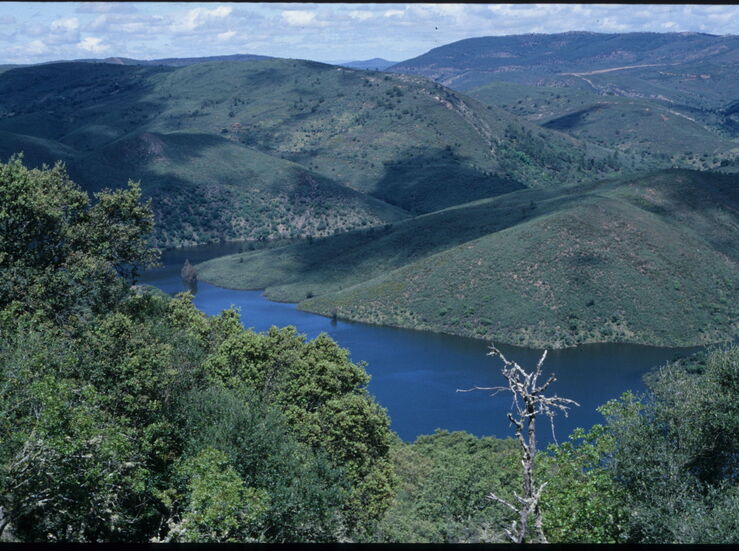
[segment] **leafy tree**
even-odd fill
[[[353,487],[345,503],[345,515],[348,530],[359,535],[381,516],[392,498],[395,481],[388,456],[390,432],[386,412],[371,399],[365,387],[370,379],[362,367],[349,362],[348,352],[324,334],[309,342],[292,327],[282,329],[272,328],[264,335],[242,330],[237,313],[233,310],[225,312],[213,319],[213,331],[219,334],[219,343],[203,365],[213,383],[236,389],[246,384],[269,402],[279,406],[298,439],[317,450],[323,450],[340,467],[344,469]]]
[[[739,385],[739,346],[730,346],[666,365],[648,378],[649,393],[641,399],[629,392],[599,408],[608,421],[605,426],[597,425],[587,434],[580,428],[563,445],[550,447],[552,455],[540,459],[550,488],[543,498],[544,527],[552,541],[563,542],[702,543],[734,543],[739,540],[739,407],[735,398]]]
[[[343,527],[337,514],[347,489],[342,472],[329,464],[323,453],[298,442],[291,433],[283,415],[276,407],[265,402],[246,386],[236,389],[211,386],[202,390],[194,390],[184,397],[178,407],[180,414],[180,429],[190,433],[184,456],[194,457],[208,449],[215,449],[224,454],[244,484],[263,493],[265,516],[259,524],[251,527],[242,527],[242,535],[249,539],[278,542],[335,541],[343,536]]]
[[[729,543],[739,541],[739,493],[736,486],[739,476],[739,403],[736,398],[739,387],[739,346],[712,350],[705,358],[669,364],[659,370],[649,381],[650,394],[643,406],[628,395],[604,408],[614,440],[614,448],[608,467],[613,479],[626,492],[626,505],[629,511],[627,534],[629,540],[647,543]]]
[[[157,251],[146,246],[145,240],[153,225],[153,215],[148,205],[142,204],[140,186],[132,181],[126,190],[104,191],[95,194],[95,203],[69,179],[61,162],[53,167],[29,170],[22,165],[22,156],[15,156],[6,164],[0,163],[0,270],[3,275],[0,281],[0,309],[13,302],[20,303],[25,311],[39,311],[61,323],[72,315],[81,316],[102,312],[111,307],[128,293],[130,284],[134,282],[140,267],[151,265],[157,258]]]
[[[511,439],[502,440],[488,437],[478,438],[468,433],[437,430],[433,435],[420,436],[412,445],[398,441],[393,445],[391,455],[400,480],[399,491],[375,533],[375,540],[384,542],[425,543],[505,542],[503,528],[508,525],[508,516],[494,503],[485,497],[491,487],[499,488],[506,496],[511,495],[520,484],[520,471],[516,442]]]
[[[4,278],[0,286],[0,533],[26,541],[337,541],[362,534],[381,516],[392,497],[394,480],[388,454],[390,433],[388,417],[366,392],[366,371],[349,361],[348,353],[324,335],[309,343],[291,327],[261,335],[243,329],[235,310],[209,318],[195,308],[190,293],[172,299],[134,284],[138,267],[152,262],[157,254],[143,243],[152,221],[149,206],[140,203],[139,187],[96,194],[94,203],[67,178],[62,166],[28,171],[16,157],[0,168],[0,265]]]
[[[25,405],[30,414],[22,417],[11,435],[3,434],[2,506],[6,523],[12,523],[14,535],[26,541],[129,541],[137,539],[137,533],[147,522],[147,480],[151,473],[147,469],[145,456],[134,431],[103,411],[98,405],[105,398],[88,385],[79,385],[45,376],[30,385]]]
[[[169,520],[167,537],[156,541],[169,542],[173,541],[211,543],[259,541],[252,535],[259,532],[260,525],[268,511],[269,496],[266,491],[247,487],[222,451],[211,448],[205,448],[196,456],[188,459],[178,466],[177,472],[187,489],[187,501],[178,521]],[[172,505],[171,493],[164,493],[160,496],[167,505]]]
[[[543,526],[549,542],[554,543],[621,543],[626,541],[625,527],[627,516],[624,491],[615,483],[605,465],[604,458],[613,452],[614,442],[609,430],[602,425],[596,425],[588,432],[577,428],[565,443],[558,445],[550,445],[550,455],[539,455],[539,466],[543,477],[548,483],[547,490],[542,497]]]

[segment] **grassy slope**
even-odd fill
[[[736,77],[739,66],[739,59],[727,59],[720,63],[710,61],[696,62],[692,61],[688,62],[662,66],[638,68],[600,73],[586,76],[590,89],[603,93],[614,95],[628,95],[660,99],[672,105],[690,107],[700,109],[722,109],[737,98],[739,94],[739,82]]]
[[[556,193],[537,190],[526,190],[406,221],[378,235],[347,235],[281,249],[225,257],[198,266],[201,278],[234,287],[251,288],[267,287],[267,296],[284,300],[302,300],[301,309],[368,322],[439,331],[531,346],[566,346],[586,342],[624,341],[676,346],[709,342],[736,334],[739,224],[736,177],[670,171],[631,181],[614,181]]]
[[[270,299],[298,302],[310,295],[326,294],[363,282],[398,268],[466,242],[515,225],[533,216],[555,211],[563,205],[577,200],[580,193],[593,186],[579,186],[564,190],[523,190],[490,199],[485,199],[420,216],[380,228],[349,232],[345,234],[267,251],[249,252],[211,260],[198,265],[199,277],[231,288],[265,288]]]
[[[275,238],[293,235],[324,235],[358,226],[395,221],[404,213],[382,205],[367,195],[413,212],[427,212],[528,186],[555,186],[609,172],[623,165],[605,148],[585,144],[561,133],[544,131],[501,110],[489,108],[426,80],[400,75],[384,75],[304,61],[272,59],[257,61],[203,63],[180,68],[129,66],[88,63],[53,64],[10,70],[0,76],[0,152],[7,154],[32,144],[34,162],[52,162],[63,153],[73,176],[89,189],[126,184],[128,177],[142,178],[145,192],[152,196],[159,220],[159,243],[171,245],[227,239]],[[304,209],[290,218],[282,197],[269,196],[277,178],[270,175],[269,164],[285,179],[283,189],[301,189],[306,176],[317,185],[314,201],[341,207],[332,197],[339,185],[364,194],[344,195],[341,203],[350,209],[306,225]],[[179,198],[164,197],[172,189],[200,204],[186,224],[171,222]],[[206,211],[210,201],[224,214],[224,222],[216,225]],[[258,208],[243,201],[253,190]],[[264,229],[267,218],[283,220]],[[215,169],[227,157],[232,166]]]
[[[114,174],[115,167],[132,167],[118,175],[120,179],[129,177],[146,182],[148,191],[157,203],[157,222],[162,240],[173,243],[194,243],[225,239],[234,235],[234,227],[240,238],[254,240],[328,235],[351,228],[376,225],[403,219],[408,215],[402,210],[348,188],[292,162],[267,155],[239,145],[219,136],[179,132],[167,134],[146,133],[117,141],[86,157],[76,170],[90,181],[99,173]],[[198,187],[187,185],[194,181],[198,182]]]
[[[655,162],[663,164],[684,163],[686,168],[714,168],[725,158],[735,156],[731,150],[739,145],[709,121],[704,121],[691,111],[687,113],[658,101],[620,96],[606,96],[576,88],[540,87],[504,82],[495,82],[469,91],[468,94],[486,104],[494,105],[548,128],[565,132],[575,137],[624,151],[632,151],[641,155],[655,158]],[[690,163],[685,157],[688,153],[703,157],[701,164]]]
[[[391,70],[426,76],[489,104],[503,107],[513,113],[585,140],[624,151],[633,151],[659,165],[699,169],[714,168],[724,162],[739,163],[739,127],[729,111],[739,92],[739,81],[736,77],[739,64],[739,38],[731,36],[713,36],[694,33],[633,33],[623,34],[565,33],[552,35],[524,35],[468,39],[434,49],[423,55],[395,66]]]
[[[424,79],[359,71],[322,64],[289,60],[275,60],[251,64],[203,64],[163,75],[156,89],[171,95],[176,109],[167,109],[152,127],[163,132],[186,129],[217,133],[271,155],[289,159],[348,186],[417,212],[425,212],[530,185],[560,184],[593,172],[564,166],[558,159],[587,146],[555,132],[532,136],[527,159],[520,158],[524,147],[503,138],[509,126],[519,133],[536,130],[536,126],[523,123],[502,110],[491,109]],[[586,155],[601,160],[609,151],[590,147]],[[179,91],[185,87],[195,99],[208,94],[209,101],[198,103]],[[206,80],[202,74],[212,72]]]
[[[143,180],[145,192],[154,199],[158,225],[158,244],[169,246],[238,238],[245,239],[272,238],[330,234],[348,227],[359,227],[397,220],[406,216],[401,210],[359,193],[286,160],[269,156],[226,139],[220,132],[200,132],[186,131],[159,133],[146,131],[167,109],[167,99],[157,87],[157,78],[173,71],[164,67],[134,68],[103,64],[64,64],[37,67],[29,74],[13,73],[0,83],[6,95],[0,105],[0,136],[0,155],[6,157],[20,150],[25,152],[26,162],[34,166],[59,159],[66,161],[71,175],[92,192],[106,186],[123,186],[130,178]]]

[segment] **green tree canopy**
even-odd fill
[[[144,242],[153,222],[149,206],[141,202],[139,187],[96,193],[92,201],[68,179],[62,165],[28,171],[18,156],[0,167],[0,408],[0,533],[24,541],[322,542],[355,539],[368,532],[385,511],[393,494],[394,477],[388,456],[390,433],[387,415],[368,394],[366,370],[350,361],[348,352],[324,335],[309,342],[292,327],[259,334],[244,329],[235,309],[208,318],[194,306],[188,292],[173,299],[134,285],[138,268],[154,262],[157,253]]]
[[[78,316],[102,312],[110,308],[128,292],[129,285],[135,281],[139,268],[154,264],[159,253],[145,244],[153,225],[153,217],[149,204],[142,204],[140,185],[130,181],[127,189],[107,190],[94,194],[94,202],[68,178],[65,167],[60,163],[51,168],[28,169],[22,165],[22,156],[17,156],[0,165],[0,308],[16,302],[22,310],[42,312],[60,322],[74,314]]]

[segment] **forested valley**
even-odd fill
[[[466,433],[441,431],[404,444],[389,428],[389,416],[366,391],[369,376],[327,335],[309,341],[290,327],[258,333],[244,329],[234,309],[209,318],[194,307],[189,293],[172,297],[137,282],[140,271],[157,261],[158,251],[147,244],[155,219],[138,183],[89,195],[70,180],[63,165],[29,170],[18,155],[0,166],[0,535],[3,541],[112,542],[503,542],[515,514],[486,496],[492,492],[510,502],[521,489],[520,449],[515,439],[478,438]],[[534,457],[538,481],[548,483],[540,501],[544,533],[549,542],[729,543],[739,541],[739,401],[739,347],[717,346],[653,372],[644,395],[627,394],[602,405],[603,423],[575,433]]]
[[[231,543],[739,543],[739,38],[734,34],[577,32],[467,37],[398,63],[377,59],[337,64],[248,54],[151,59],[117,57],[0,65],[0,542]],[[326,324],[314,334],[297,323],[260,331],[248,329],[252,313],[216,300],[204,305],[207,289],[260,295]],[[86,13],[87,6],[47,27],[51,36],[107,51],[100,39],[80,35],[108,20],[147,19],[123,4],[91,6],[121,13]],[[471,428],[440,396],[472,397],[513,400],[501,416],[507,431]],[[447,347],[429,347],[421,360],[384,341],[343,340],[333,327],[371,327],[386,335],[431,335]],[[454,338],[484,345],[494,357],[475,374],[486,389],[457,394],[470,356],[452,354]],[[381,377],[427,425],[404,432],[374,384]],[[168,253],[186,254],[210,246],[217,254],[177,258],[177,293],[145,281]],[[225,7],[191,9],[185,26],[216,29],[232,12]],[[542,354],[539,364],[508,362],[496,345]],[[2,14],[0,40],[9,45],[25,26]],[[593,399],[585,408],[563,391],[566,380]],[[572,362],[573,370],[562,377],[565,351],[595,351]],[[290,17],[324,27],[315,12],[287,10]],[[213,40],[224,47],[240,33],[224,28]],[[371,10],[343,20],[370,25]],[[609,351],[629,346],[633,365]],[[381,16],[388,27],[402,15],[390,9]],[[572,406],[567,431],[558,405]],[[389,355],[364,358],[373,347]],[[578,409],[593,415],[580,425]],[[548,378],[556,357],[560,372]]]

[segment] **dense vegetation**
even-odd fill
[[[500,542],[511,512],[484,498],[491,490],[510,499],[521,483],[515,442],[441,431],[406,445],[390,432],[388,416],[366,392],[368,375],[325,334],[309,342],[290,327],[259,334],[244,329],[233,309],[209,318],[195,308],[188,293],[171,298],[135,285],[138,270],[157,258],[144,241],[154,219],[138,185],[97,193],[92,200],[68,179],[63,167],[28,171],[17,157],[0,167],[0,267],[3,277],[0,295],[0,539],[27,541],[81,541],[268,542],[305,541]],[[638,399],[629,393],[601,408],[607,422],[537,456],[537,470],[549,486],[544,496],[544,528],[552,542],[737,542],[739,513],[737,482],[739,448],[739,348],[720,349],[664,367],[649,379],[650,394]]]
[[[394,478],[388,454],[390,439],[387,414],[365,392],[368,377],[363,368],[348,361],[348,353],[324,335],[308,342],[291,327],[262,334],[245,331],[233,309],[210,319],[196,309],[187,294],[172,300],[134,287],[135,267],[151,263],[155,253],[143,243],[153,220],[148,206],[140,204],[140,187],[97,194],[93,203],[69,181],[62,167],[29,171],[16,159],[0,167],[1,271],[0,310],[0,503],[3,527],[17,539],[35,541],[332,541],[359,537],[382,515],[392,497]]]
[[[143,196],[151,198],[156,218],[155,243],[163,247],[223,241],[326,236],[351,229],[392,223],[414,213],[431,211],[525,187],[555,186],[642,165],[641,159],[614,158],[612,150],[544,129],[421,78],[362,71],[297,60],[210,61],[177,67],[166,65],[119,65],[108,63],[58,63],[13,69],[0,73],[0,157],[5,159],[21,149],[31,167],[64,159],[71,176],[89,191],[96,191],[102,176],[111,187],[124,187],[129,178],[141,180]]]
[[[265,288],[268,298],[299,302],[301,308],[329,316],[420,329],[427,329],[528,346],[570,346],[586,342],[636,342],[678,346],[714,342],[737,335],[736,293],[739,256],[739,200],[736,176],[673,170],[557,190],[523,190],[447,209],[388,226],[264,251],[247,252],[208,261],[198,266],[201,279],[234,288]]]
[[[568,440],[538,455],[536,467],[540,480],[547,483],[542,505],[545,532],[549,543],[736,543],[739,539],[739,485],[737,481],[739,449],[739,407],[733,397],[739,388],[739,347],[714,350],[661,368],[650,378],[648,394],[638,398],[629,392],[599,408],[606,422],[587,431],[577,429]],[[396,444],[391,452],[400,480],[400,489],[376,536],[381,541],[458,543],[462,542],[505,542],[502,528],[509,525],[511,511],[483,497],[491,492],[513,501],[513,492],[520,492],[520,459],[513,441],[473,437],[467,433],[438,431],[433,435],[420,437],[412,444]]]

